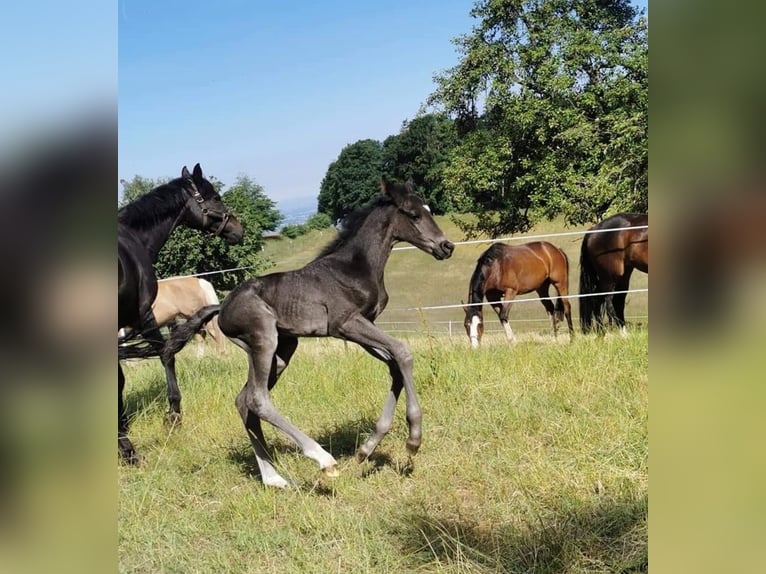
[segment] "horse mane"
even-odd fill
[[[393,205],[393,200],[387,196],[379,195],[371,203],[350,213],[342,220],[340,229],[337,236],[320,251],[315,260],[336,252],[344,246],[351,238],[355,236],[370,214],[378,208],[390,205]]]
[[[504,245],[499,243],[495,243],[482,253],[478,259],[475,269],[471,277],[469,287],[469,298],[468,303],[477,303],[482,301],[484,297],[484,285],[486,281],[486,277],[484,271],[502,252]]]
[[[178,213],[188,199],[185,193],[180,193],[184,189],[180,178],[161,185],[132,201],[118,210],[118,222],[134,228],[150,228],[166,218],[169,213]]]

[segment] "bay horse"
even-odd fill
[[[566,318],[571,338],[574,332],[571,316],[571,305],[567,298],[569,281],[569,262],[565,253],[550,242],[536,241],[514,246],[500,243],[493,244],[481,254],[469,282],[468,305],[464,307],[465,314],[464,325],[473,348],[479,348],[484,329],[482,305],[472,305],[483,301],[485,297],[497,315],[509,341],[515,341],[515,336],[508,320],[512,300],[518,295],[536,291],[540,297],[546,298],[541,301],[550,318],[555,338],[557,334],[557,321]],[[548,297],[551,284],[558,294],[554,304]]]
[[[212,284],[207,280],[196,277],[171,277],[158,280],[158,286],[157,295],[152,305],[152,309],[157,323],[160,327],[172,324],[180,317],[187,320],[203,307],[209,305],[218,305],[220,301]],[[220,353],[225,352],[226,338],[219,330],[217,317],[213,317],[204,327],[204,332],[212,338],[216,349]],[[201,341],[198,350],[198,355],[202,354],[203,344]]]
[[[125,328],[130,331],[129,339],[139,334],[153,355],[160,357],[166,372],[169,407],[169,419],[175,421],[180,419],[180,394],[175,374],[175,360],[173,354],[165,351],[165,343],[153,314],[151,306],[158,289],[153,265],[160,250],[175,227],[181,225],[218,235],[231,244],[240,242],[243,235],[242,225],[227,209],[211,183],[204,178],[200,165],[196,164],[192,173],[184,166],[180,177],[154,189],[118,210],[118,329]],[[127,435],[128,420],[123,401],[124,373],[118,361],[118,449],[123,459],[131,463],[139,462],[135,450]],[[118,359],[129,356],[130,346],[119,344]]]
[[[592,227],[589,231],[612,230],[586,234],[581,243],[579,291],[581,295],[628,290],[630,278],[634,268],[648,274],[648,215],[637,213],[620,213],[606,219]],[[603,319],[605,309],[610,322],[614,322],[625,334],[625,320],[624,311],[627,293],[614,293],[616,294],[581,297],[579,302],[581,327],[584,333],[590,332],[595,321],[597,333],[604,334],[604,323]],[[629,227],[644,227],[639,229],[622,229]]]
[[[360,462],[368,458],[391,426],[399,393],[405,389],[409,437],[405,443],[410,453],[416,453],[421,443],[421,410],[413,383],[413,358],[407,346],[378,328],[373,322],[387,306],[388,296],[384,283],[384,268],[395,242],[407,241],[440,261],[452,255],[454,244],[447,239],[421,198],[413,193],[411,184],[392,184],[383,180],[381,194],[368,206],[349,215],[337,237],[303,268],[248,279],[231,291],[221,304],[219,322],[221,331],[248,354],[249,368],[247,380],[235,402],[251,443],[263,484],[283,488],[289,484],[276,470],[267,451],[261,424],[263,420],[278,428],[300,447],[304,455],[316,461],[327,477],[338,476],[337,463],[333,456],[279,413],[271,401],[269,393],[289,363],[298,345],[298,337],[333,337],[357,343],[367,352],[387,365],[392,379],[389,395],[372,435],[356,452]]]

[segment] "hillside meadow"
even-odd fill
[[[314,462],[302,456],[285,436],[266,424],[264,430],[278,470],[295,485],[286,491],[264,488],[233,400],[246,379],[246,355],[230,343],[228,353],[217,357],[210,348],[200,359],[191,347],[178,354],[178,375],[183,395],[184,423],[171,429],[162,422],[166,407],[164,374],[157,360],[126,364],[126,397],[131,419],[131,435],[144,460],[138,468],[119,466],[119,567],[122,572],[354,572],[634,572],[647,570],[648,456],[648,349],[646,294],[630,295],[626,315],[634,316],[628,336],[552,336],[540,303],[517,303],[511,315],[520,340],[511,347],[499,333],[488,333],[480,350],[471,350],[462,327],[462,310],[408,312],[405,308],[460,302],[476,259],[486,245],[459,246],[451,260],[439,262],[416,250],[393,252],[385,277],[392,300],[380,323],[408,343],[415,358],[415,382],[424,413],[424,445],[414,458],[403,448],[407,433],[402,399],[393,426],[370,460],[358,465],[353,452],[375,424],[388,390],[388,369],[356,346],[329,339],[304,339],[271,397],[282,413],[330,451],[340,463],[340,478],[325,479]],[[273,270],[294,268],[308,261],[329,238],[328,231],[293,240],[270,243],[266,254],[278,263]],[[569,253],[575,293],[579,236],[555,242]],[[439,221],[453,242],[462,239],[449,219]],[[632,286],[646,286],[646,277],[638,273]],[[443,320],[458,322],[451,337]],[[553,225],[541,233],[564,230]]]
[[[464,313],[460,305],[468,299],[468,284],[479,256],[492,242],[486,238],[478,237],[484,243],[458,244],[451,259],[439,261],[407,244],[398,244],[392,253],[386,268],[385,283],[390,296],[388,307],[376,322],[387,331],[398,332],[464,333],[463,326]],[[262,253],[275,265],[266,272],[291,270],[306,264],[332,239],[334,232],[330,230],[315,231],[295,239],[269,240]],[[537,298],[537,293],[533,292],[516,298],[509,316],[514,332],[548,335],[552,330],[541,302],[523,302],[524,299]],[[570,264],[570,294],[578,293],[580,247],[583,235],[579,234],[535,239],[551,242],[567,254]],[[648,322],[648,292],[628,294],[625,311],[626,317],[633,325],[646,326]],[[590,226],[568,227],[559,220],[541,223],[527,233],[518,234],[519,240],[505,242],[511,245],[517,245],[524,242],[523,237],[583,231]],[[465,237],[449,216],[437,216],[436,220],[449,239],[456,243],[464,241]],[[484,310],[486,321],[485,332],[490,337],[504,337],[495,313],[485,305]],[[635,271],[631,280],[631,289],[648,289],[648,275]],[[579,325],[578,301],[571,298],[573,321]],[[423,311],[420,307],[458,305],[452,308]],[[551,287],[550,294],[556,295]]]

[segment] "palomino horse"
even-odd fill
[[[191,174],[185,166],[180,177],[156,188],[120,209],[118,213],[118,327],[130,330],[130,337],[140,334],[151,352],[160,357],[166,372],[171,420],[180,418],[180,393],[176,380],[174,355],[165,352],[165,342],[156,323],[151,306],[157,292],[157,282],[153,267],[158,253],[175,227],[181,225],[220,235],[229,243],[239,243],[243,235],[242,225],[227,210],[211,183],[203,177],[201,166],[197,164]],[[124,374],[118,362],[118,449],[123,458],[130,462],[137,462],[138,458],[127,434],[128,421],[123,402]],[[118,358],[129,357],[130,346],[119,345]]]
[[[327,476],[337,476],[336,461],[331,454],[282,416],[271,402],[269,393],[289,363],[298,345],[298,337],[329,336],[357,343],[370,354],[387,365],[392,378],[390,393],[372,435],[357,451],[358,461],[367,459],[390,428],[399,394],[404,388],[406,396],[406,417],[409,427],[408,450],[414,454],[421,444],[421,408],[417,399],[413,381],[413,358],[406,345],[380,330],[373,322],[386,307],[388,297],[383,280],[384,268],[395,242],[405,240],[440,260],[451,256],[455,246],[445,236],[420,198],[412,192],[410,184],[398,185],[383,182],[381,196],[369,206],[348,216],[340,233],[316,258],[301,269],[248,279],[235,288],[222,302],[219,319],[220,329],[249,355],[249,371],[247,381],[235,401],[251,443],[264,485],[287,487],[287,481],[278,474],[267,451],[261,424],[262,419],[280,429],[300,447],[304,455],[316,461]]]
[[[630,277],[635,268],[648,274],[648,214],[622,213],[608,218],[590,229],[596,233],[586,233],[581,245],[580,268],[580,295],[628,290]],[[580,298],[580,319],[583,332],[589,332],[595,320],[597,332],[604,333],[603,317],[605,308],[610,321],[614,321],[624,334],[625,330],[625,320],[624,313],[626,292],[606,295],[585,296]],[[638,229],[623,229],[632,227],[641,227]]]
[[[188,319],[206,305],[219,305],[219,299],[212,284],[207,280],[195,277],[172,277],[159,280],[157,295],[152,305],[152,309],[157,323],[160,327],[174,323],[178,317]],[[205,332],[213,338],[216,350],[220,353],[225,352],[226,338],[219,330],[217,317],[213,317],[204,327]],[[202,355],[203,345],[200,341],[198,348],[198,355]]]
[[[551,243],[538,241],[515,246],[498,243],[493,244],[478,258],[476,267],[469,283],[468,306],[464,306],[465,316],[464,324],[473,348],[478,348],[484,331],[482,305],[476,305],[486,299],[497,314],[509,341],[513,341],[515,337],[508,320],[511,302],[516,296],[534,291],[538,293],[550,318],[554,334],[557,335],[557,321],[566,318],[571,338],[573,331],[570,301],[565,298],[568,294],[569,263],[566,254]],[[558,295],[554,304],[549,298],[549,285],[554,287]]]

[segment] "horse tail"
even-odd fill
[[[555,301],[555,317],[557,321],[563,321],[565,317],[565,311],[562,297],[559,295]],[[569,258],[563,250],[560,251],[564,258],[566,271],[566,278],[565,280],[568,286],[569,270]]]
[[[183,323],[172,329],[170,335],[166,341],[162,352],[164,357],[169,357],[174,355],[179,352],[194,335],[209,321],[220,312],[220,305],[209,305],[202,308],[189,318]]]
[[[596,270],[589,256],[588,251],[587,243],[589,236],[587,233],[583,238],[581,246],[580,261],[580,268],[579,291],[580,295],[586,295],[597,292],[598,286],[598,278]],[[579,304],[581,328],[584,333],[589,333],[594,319],[601,316],[603,303],[599,297],[586,296],[580,298]]]
[[[160,356],[167,359],[178,353],[197,332],[220,311],[220,305],[211,305],[202,308],[183,323],[179,324],[172,328],[169,336],[165,341],[160,353],[146,341],[140,341],[136,343],[118,346],[118,359],[142,359]]]

